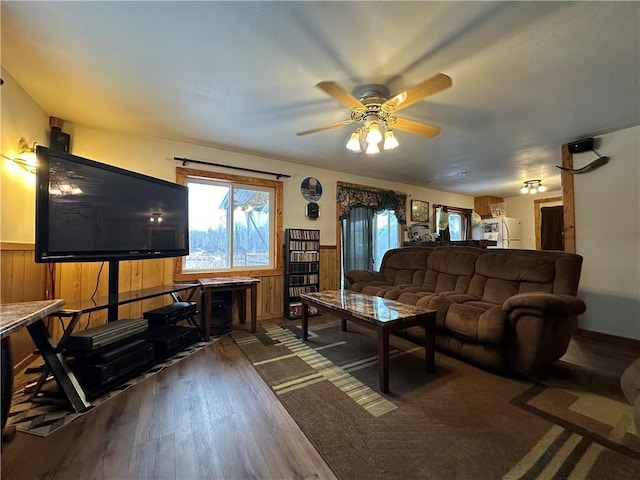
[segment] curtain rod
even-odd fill
[[[174,160],[181,161],[184,167],[187,163],[193,163],[212,166],[233,169],[248,172],[266,174],[275,176],[277,180],[282,177],[290,178],[290,175],[265,171],[232,166],[209,162],[178,157],[174,157]]]

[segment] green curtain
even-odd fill
[[[347,218],[342,220],[343,268],[345,272],[351,270],[373,270],[374,266],[373,251],[373,239],[374,217],[376,212],[373,207],[356,207],[351,209]]]

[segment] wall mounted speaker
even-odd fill
[[[571,154],[579,153],[593,150],[594,144],[594,138],[587,138],[585,139],[579,140],[572,142],[568,142],[568,149]]]
[[[61,151],[69,153],[70,143],[70,135],[62,131],[58,128],[52,127],[50,134],[50,148],[53,150]]]

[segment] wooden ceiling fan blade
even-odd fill
[[[350,119],[346,120],[329,125],[321,127],[300,132],[296,133],[296,135],[301,136],[318,132],[335,128],[347,125],[354,123],[354,121]]]
[[[323,82],[319,82],[316,86],[320,89],[350,109],[359,108],[365,108],[363,104],[351,94],[335,83],[328,81]]]
[[[427,137],[433,137],[440,132],[440,128],[436,126],[416,121],[398,117],[393,125],[390,125],[390,128],[407,132]]]
[[[399,94],[386,101],[382,106],[383,110],[385,106],[393,108],[394,112],[410,106],[428,96],[432,95],[448,88],[452,85],[452,81],[450,77],[444,74],[440,73]]]

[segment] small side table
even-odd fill
[[[249,289],[251,297],[251,333],[255,333],[257,326],[257,286],[260,281],[257,277],[226,277],[208,278],[198,279],[204,293],[203,320],[204,340],[208,341],[210,337],[211,324],[212,318],[212,292],[241,291],[241,298],[239,304],[239,308],[240,324],[246,323],[246,293]]]

